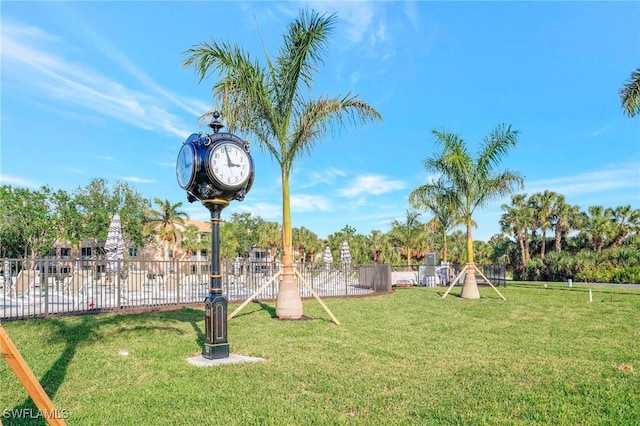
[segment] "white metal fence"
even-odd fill
[[[203,302],[209,291],[210,283],[210,263],[191,261],[151,261],[139,259],[118,262],[113,273],[107,273],[106,259],[4,259],[0,264],[0,320],[145,308],[190,304]],[[312,297],[308,285],[321,297],[339,297],[371,294],[390,290],[390,284],[373,282],[368,274],[356,267],[336,269],[316,264],[297,264],[296,268],[302,278],[298,280],[301,297]],[[280,262],[256,262],[232,260],[221,262],[223,292],[230,302],[241,302],[253,295],[259,288],[265,287],[256,298],[263,300],[276,299],[279,282],[278,278],[273,279],[280,269]]]

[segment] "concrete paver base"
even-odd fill
[[[188,358],[187,357],[187,361],[191,364],[198,367],[204,367],[222,365],[228,364],[249,363],[256,363],[264,361],[264,358],[253,357],[235,354],[230,354],[228,358],[213,359],[209,359],[205,358],[201,355]]]

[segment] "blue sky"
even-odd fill
[[[421,162],[434,151],[431,129],[454,131],[463,138],[474,153],[485,134],[503,122],[521,131],[517,148],[505,159],[504,166],[523,175],[527,195],[548,189],[565,195],[570,204],[615,206],[629,204],[640,209],[640,117],[630,118],[622,113],[618,90],[640,64],[640,2],[167,2],[0,2],[1,23],[1,128],[0,183],[35,188],[45,185],[72,191],[96,177],[131,183],[144,197],[182,201],[191,218],[207,220],[210,213],[199,203],[189,204],[175,177],[175,161],[182,142],[191,133],[210,130],[196,118],[213,107],[210,79],[199,84],[193,69],[182,69],[183,52],[196,44],[216,39],[239,44],[259,60],[264,60],[263,48],[275,55],[287,25],[304,5],[322,12],[337,13],[338,20],[312,95],[356,93],[384,116],[381,123],[348,128],[318,145],[311,156],[300,158],[291,177],[293,227],[306,227],[323,238],[348,224],[364,235],[375,229],[387,232],[392,219],[404,220],[409,192],[429,179]],[[235,212],[250,212],[267,220],[282,221],[279,166],[254,143],[252,153],[257,166],[254,186],[243,202],[235,202],[223,211],[223,219]],[[486,240],[499,231],[500,206],[507,198],[477,213],[474,238]]]

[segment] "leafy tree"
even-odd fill
[[[348,121],[355,123],[381,119],[380,114],[373,108],[353,95],[308,99],[304,90],[310,89],[323,52],[336,19],[335,15],[323,15],[303,9],[297,19],[290,23],[277,58],[266,57],[266,66],[255,61],[239,47],[225,42],[214,41],[197,45],[185,52],[188,56],[182,66],[194,66],[201,81],[213,71],[217,71],[220,77],[213,87],[214,95],[222,104],[222,112],[232,131],[237,130],[252,133],[277,162],[281,170],[283,216],[282,223],[283,274],[276,303],[276,315],[280,318],[297,319],[302,316],[303,310],[293,271],[293,248],[289,178],[296,158],[312,149],[315,144],[322,140],[328,128],[339,129]]]
[[[148,241],[145,239],[144,226],[146,218],[145,214],[151,206],[150,201],[142,196],[138,191],[127,183],[119,182],[115,182],[113,186],[112,197],[116,206],[116,210],[108,213],[119,212],[123,232],[129,242],[138,247],[143,247]]]
[[[169,250],[179,241],[180,235],[180,231],[177,225],[185,226],[185,219],[188,219],[188,214],[181,210],[183,203],[180,202],[173,204],[168,200],[162,200],[155,197],[154,202],[157,206],[159,210],[149,209],[145,226],[147,232],[157,234],[159,238],[163,243],[164,260],[169,260]]]
[[[150,201],[144,198],[133,188],[126,183],[116,182],[111,189],[107,180],[102,178],[94,178],[85,187],[79,187],[73,192],[72,199],[68,200],[63,194],[59,193],[56,201],[58,208],[62,208],[62,220],[68,227],[64,234],[73,243],[79,243],[92,240],[97,247],[99,241],[105,241],[112,216],[116,213],[120,214],[122,230],[125,237],[129,242],[139,247],[144,246],[146,242],[144,229],[145,225],[146,214],[150,209]]]
[[[424,185],[422,190],[426,192],[430,186],[438,185],[437,191],[442,193],[456,209],[466,226],[467,234],[466,246],[467,270],[461,296],[463,298],[478,299],[479,295],[475,274],[474,257],[472,233],[473,215],[476,210],[484,207],[497,198],[511,193],[514,186],[522,186],[523,179],[519,174],[506,170],[499,172],[495,170],[509,150],[517,145],[518,132],[509,126],[501,125],[492,130],[485,138],[475,159],[469,153],[466,144],[458,135],[448,132],[432,131],[437,146],[441,147],[441,151],[434,156],[427,158],[424,163],[427,171],[434,173],[439,177],[436,182]]]
[[[252,248],[259,246],[261,231],[264,221],[261,217],[255,216],[248,212],[233,212],[229,220],[229,221],[238,225],[232,228],[236,233],[235,238],[238,243],[238,254],[242,256],[247,257]]]
[[[94,247],[98,245],[98,241],[102,241],[106,240],[111,217],[118,209],[118,201],[112,195],[106,179],[98,178],[92,180],[84,187],[79,187],[74,191],[73,196],[77,211],[82,218],[78,232],[80,237],[78,243],[89,241],[93,242]]]
[[[342,247],[345,241],[347,242],[351,259],[350,263],[353,265],[367,263],[368,255],[366,246],[367,242],[365,237],[357,233],[356,229],[349,225],[345,225],[341,230],[332,234],[328,235],[327,240],[329,246],[334,254],[334,259],[339,260],[342,254]]]
[[[240,244],[237,237],[242,233],[241,225],[235,222],[224,221],[220,226],[220,259],[235,259],[239,254],[240,248]],[[206,233],[205,237],[208,243],[208,247],[211,247],[211,233]]]
[[[640,113],[640,68],[638,68],[634,71],[633,71],[628,79],[619,91],[623,110],[630,118]]]
[[[55,221],[55,212],[50,202],[52,190],[45,185],[38,190],[33,190],[5,185],[0,188],[0,251],[4,256],[28,258],[34,260],[37,256],[44,255],[52,248],[55,240],[55,229],[50,224]]]

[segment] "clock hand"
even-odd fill
[[[231,167],[233,166],[233,164],[230,158],[229,152],[228,151],[228,147],[226,146],[224,146],[225,153],[228,161],[228,166]]]

